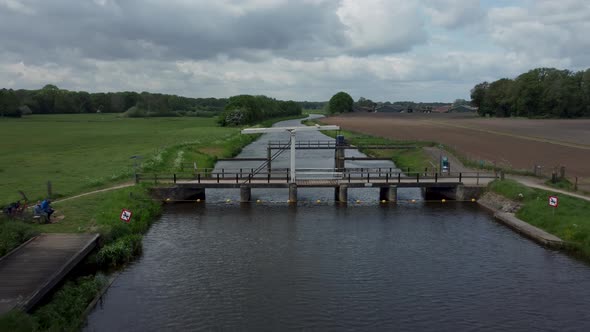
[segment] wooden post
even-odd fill
[[[438,173],[434,173],[435,177],[435,183],[439,182],[438,181]]]
[[[197,177],[199,185],[201,182],[201,174],[199,173],[197,173]]]
[[[398,183],[401,183],[401,173],[398,173]]]
[[[217,183],[219,183],[219,173],[216,174],[217,178]]]
[[[561,166],[560,169],[560,178],[561,180],[565,179],[565,176],[566,170],[565,166]]]
[[[236,184],[239,183],[239,178],[237,173],[236,176]]]
[[[462,182],[462,174],[460,171],[459,176],[459,182]]]
[[[140,178],[140,176],[137,172],[135,175],[135,184],[139,184]]]
[[[176,173],[174,173],[173,176],[173,181],[175,185],[177,181]]]
[[[578,189],[578,178],[576,175],[575,180],[574,187],[574,191],[577,191]]]

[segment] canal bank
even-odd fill
[[[329,189],[306,189],[298,192],[300,204],[288,207],[288,193],[283,190],[253,190],[251,200],[262,203],[239,204],[240,189],[210,191],[207,203],[168,205],[145,236],[142,256],[122,272],[88,319],[87,331],[187,329],[299,330],[304,329],[338,330],[347,329],[396,330],[455,330],[459,329],[504,330],[559,329],[565,325],[582,330],[589,328],[584,299],[588,295],[590,273],[586,266],[558,252],[548,251],[495,222],[489,214],[470,202],[424,202],[419,190],[400,190],[400,205],[379,205],[377,190],[364,188],[348,191],[348,200],[361,203],[342,207],[333,203],[334,191]],[[300,154],[303,167],[330,167],[334,159],[324,153]],[[265,150],[248,145],[243,156],[252,156]]]

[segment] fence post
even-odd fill
[[[386,173],[386,183],[389,183],[389,173]]]
[[[348,183],[352,182],[351,181],[351,175],[349,171],[348,176]]]
[[[236,176],[236,185],[239,181],[239,178],[237,173]]]
[[[371,182],[370,181],[370,172],[367,172],[367,183]]]
[[[479,179],[480,181],[479,172],[475,173],[477,174],[477,177],[476,184],[479,185]]]
[[[459,176],[459,182],[462,182],[462,174],[460,171]]]
[[[401,173],[398,173],[398,183],[401,183]]]
[[[269,172],[267,175],[267,182],[270,183],[271,174]]]
[[[140,176],[137,172],[135,175],[135,184],[139,184],[140,178]]]
[[[173,183],[176,184],[177,180],[176,173],[174,173],[173,176]]]
[[[216,174],[217,179],[217,183],[219,183],[219,173]]]
[[[416,174],[417,179],[417,183],[419,183],[420,179],[420,174],[418,171]]]
[[[199,173],[197,173],[197,177],[199,185],[201,182],[201,174]]]
[[[576,175],[575,180],[574,187],[574,191],[577,191],[578,189],[578,178]]]
[[[435,183],[439,182],[438,181],[438,173],[434,173],[435,179]]]

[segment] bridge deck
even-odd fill
[[[418,179],[414,178],[395,178],[387,179],[383,178],[367,179],[356,178],[352,179],[298,179],[296,183],[298,187],[336,187],[342,185],[346,185],[350,187],[381,187],[395,185],[399,187],[453,187],[461,184],[469,186],[485,186],[494,178],[466,178],[450,177],[448,178],[422,178]],[[238,188],[243,185],[247,185],[253,188],[284,188],[288,187],[288,183],[286,179],[276,179],[254,178],[250,180],[246,179],[212,179],[190,180],[176,180],[175,185],[181,187],[210,188]],[[170,181],[161,181],[160,184],[174,184]]]
[[[27,242],[0,259],[0,316],[14,308],[29,310],[60,281],[96,246],[99,234],[41,234]]]

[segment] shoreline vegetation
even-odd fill
[[[13,331],[59,331],[80,329],[86,318],[83,314],[88,304],[97,296],[107,281],[102,274],[122,268],[141,253],[143,235],[161,212],[161,202],[153,200],[149,194],[147,185],[136,185],[111,191],[107,191],[52,204],[58,213],[65,216],[64,220],[54,224],[35,224],[14,220],[0,220],[0,257],[41,232],[57,233],[101,233],[100,248],[83,262],[84,267],[96,273],[68,281],[49,298],[47,302],[30,313],[26,313],[16,310],[0,317],[0,330]],[[225,128],[215,126],[215,119],[190,119],[166,121],[168,119],[148,120],[148,125],[142,123],[143,119],[126,119],[126,126],[137,135],[140,130],[146,137],[154,128],[150,122],[157,124],[163,121],[165,129],[155,130],[155,137],[147,140],[146,145],[156,141],[170,131],[183,130],[182,135],[176,133],[174,137],[182,136],[184,143],[162,146],[152,155],[147,155],[137,170],[142,171],[158,172],[174,170],[180,167],[179,156],[196,160],[202,168],[214,167],[217,158],[231,157],[237,155],[243,147],[258,139],[260,135],[240,135],[240,128]],[[64,122],[70,128],[80,125],[96,130],[96,123],[105,126],[120,126],[119,120],[113,115],[73,115],[65,116],[53,115],[53,119],[41,115],[44,125]],[[102,187],[117,184],[132,178],[133,170],[128,167],[120,176],[101,182]],[[71,183],[55,181],[70,196],[92,187],[77,187]],[[280,121],[307,117],[305,115],[292,115],[285,117],[276,117],[262,121],[257,125],[266,127]],[[131,223],[123,223],[118,219],[122,207],[134,211]],[[117,150],[117,143],[107,140],[101,144]],[[22,176],[15,181],[35,181]],[[29,195],[37,199],[38,192],[31,190]],[[85,128],[77,133],[87,135],[89,128]],[[68,164],[70,169],[76,168],[76,163]],[[3,189],[0,194],[6,194],[8,188]],[[101,153],[109,148],[102,146]],[[38,116],[32,116],[33,124]],[[63,174],[71,174],[69,168]],[[136,122],[129,125],[129,121]]]
[[[14,331],[78,330],[85,321],[84,312],[88,304],[95,298],[106,283],[101,271],[110,271],[121,268],[140,254],[142,237],[161,212],[161,204],[149,197],[147,185],[138,185],[107,192],[103,192],[70,200],[62,203],[56,202],[55,207],[68,218],[57,224],[42,225],[0,220],[0,252],[6,252],[40,232],[97,232],[101,234],[101,248],[86,260],[85,264],[94,268],[96,273],[67,282],[43,305],[29,314],[15,311],[0,317],[0,329]],[[559,209],[552,215],[548,214],[545,197],[549,192],[529,188],[509,180],[493,182],[487,189],[510,199],[521,200],[522,206],[516,213],[518,218],[558,236],[567,242],[567,251],[586,260],[590,260],[590,222],[584,219],[590,212],[590,205],[581,200],[562,196]],[[175,165],[179,155],[188,158],[199,158],[200,167],[213,167],[218,157],[230,157],[239,153],[244,146],[257,139],[260,135],[239,135],[239,128],[222,128],[221,138],[210,132],[214,119],[198,119],[206,124],[196,127],[202,129],[199,137],[209,137],[179,144],[173,144],[159,149],[155,155],[143,161],[142,170],[161,171]],[[439,146],[434,142],[397,141],[346,131],[340,131],[352,144],[393,144],[415,146],[417,149],[361,151],[370,155],[391,158],[400,168],[423,169],[431,158],[421,147]],[[133,220],[130,224],[119,222],[118,215],[122,206],[134,211]],[[303,115],[265,120],[259,126],[267,127],[278,121],[303,117]],[[103,182],[102,186],[119,183],[118,178]],[[306,124],[315,124],[318,120],[307,120]],[[327,132],[328,136],[335,137],[336,132]],[[158,135],[165,135],[166,131],[160,131]],[[65,121],[64,117],[58,117],[60,121]],[[128,171],[126,177],[133,173]],[[104,122],[104,118],[97,121]]]

